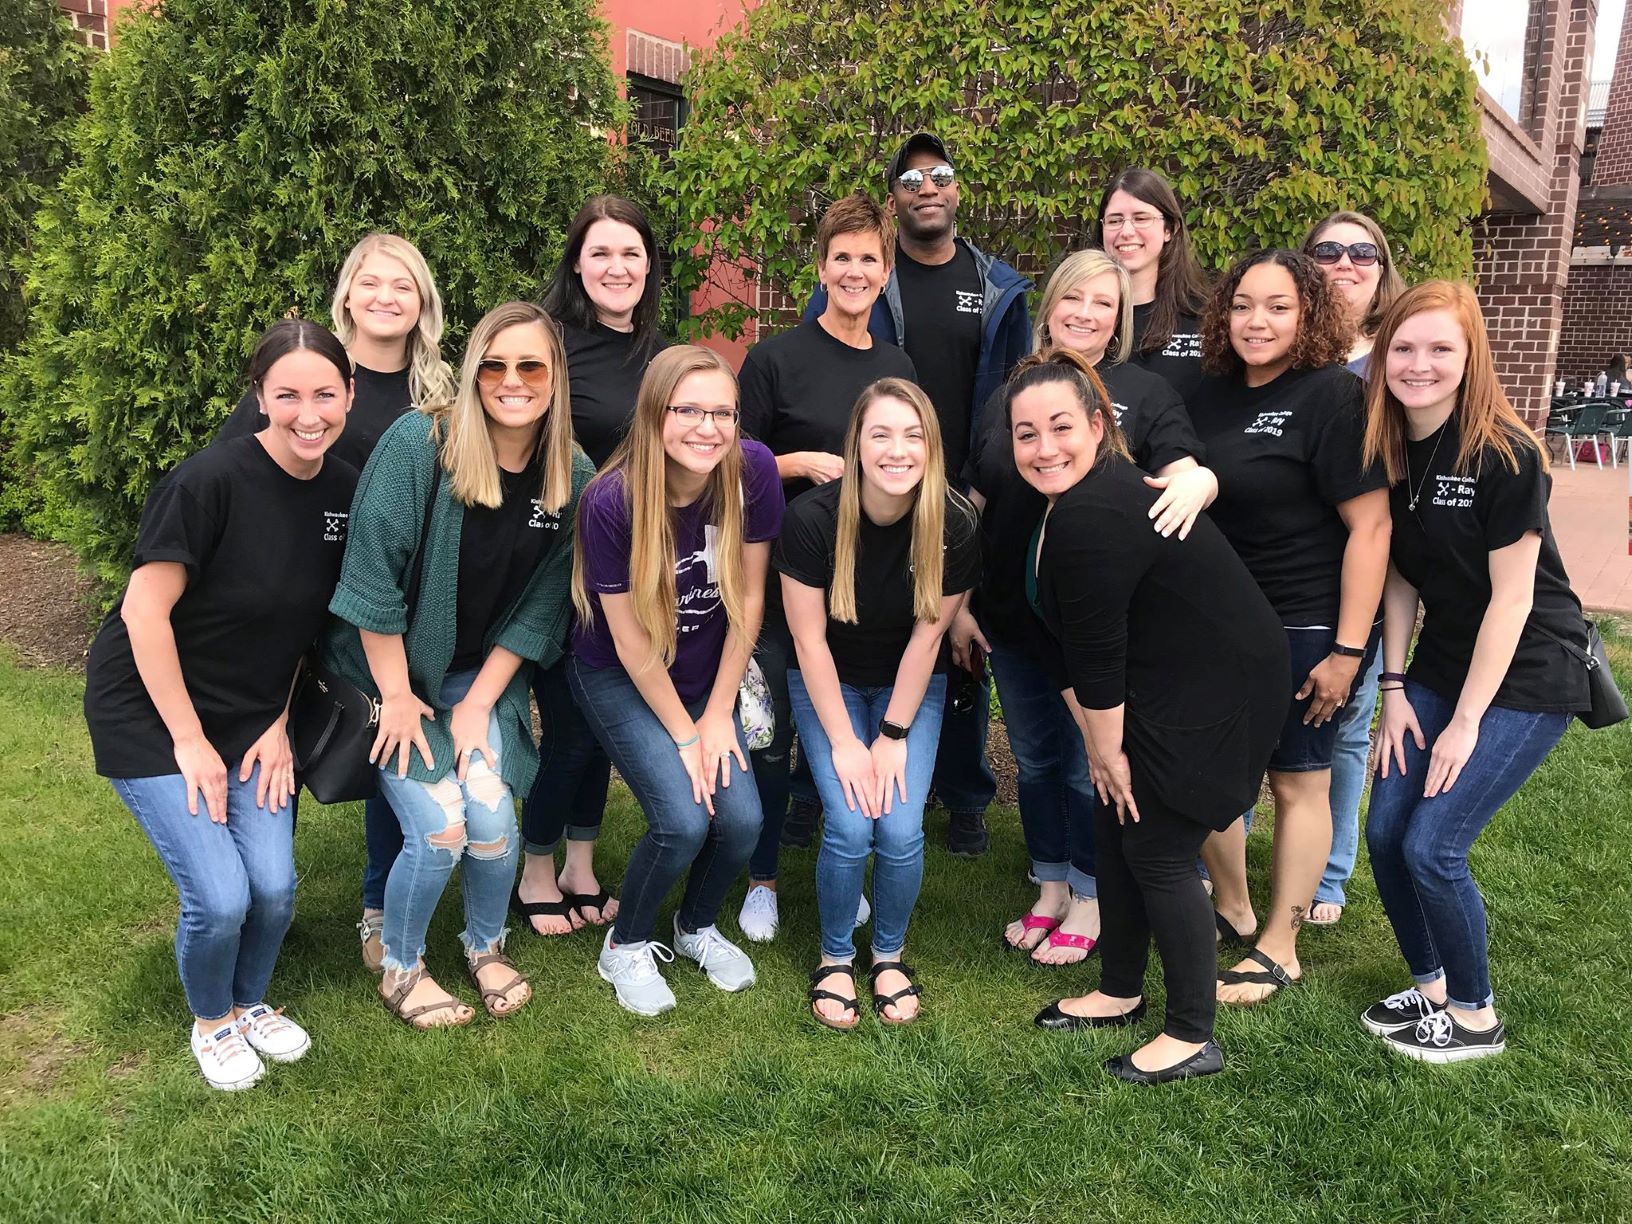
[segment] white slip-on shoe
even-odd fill
[[[762,883],[750,887],[739,912],[738,919],[739,927],[746,938],[754,942],[769,942],[774,939],[780,923],[777,892]]]
[[[618,1003],[626,1010],[642,1016],[657,1016],[675,1007],[677,1001],[658,968],[658,960],[673,961],[674,953],[662,944],[652,941],[614,946],[610,927],[598,960],[597,970],[600,976],[613,986]]]
[[[697,963],[716,987],[727,992],[742,991],[753,985],[756,979],[754,967],[746,953],[726,939],[713,924],[693,933],[684,933],[675,917],[675,948],[678,954]]]
[[[238,1023],[240,1031],[251,1047],[261,1055],[280,1063],[290,1063],[298,1060],[307,1053],[311,1045],[310,1037],[303,1028],[282,1014],[282,1009],[272,1009],[263,1002],[248,1009],[240,1015]]]
[[[866,924],[870,919],[872,912],[870,904],[864,892],[860,898],[854,926],[858,928]]]
[[[191,1035],[191,1048],[203,1076],[212,1088],[227,1091],[234,1091],[250,1087],[264,1075],[266,1067],[244,1038],[236,1022],[224,1019],[210,1035],[201,1035],[194,1024]]]

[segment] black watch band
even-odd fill
[[[883,737],[895,740],[905,740],[908,736],[910,724],[904,726],[884,719],[881,724],[880,732]]]
[[[1334,643],[1330,653],[1345,657],[1357,659],[1363,659],[1366,653],[1365,647],[1352,647]]]

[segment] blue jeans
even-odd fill
[[[990,673],[982,681],[972,707],[964,711],[954,710],[951,700],[952,678],[948,677],[948,696],[940,730],[940,738],[932,785],[941,807],[951,813],[981,816],[996,797],[997,785],[987,760],[986,741],[989,719]]]
[[[198,816],[189,814],[186,787],[180,774],[110,780],[114,789],[146,833],[177,888],[181,904],[174,952],[189,1008],[196,1017],[212,1021],[227,1016],[234,1006],[247,1007],[262,1002],[293,914],[296,880],[293,855],[294,801],[277,810],[256,806],[259,765],[247,782],[238,782],[236,761],[228,767],[227,823],[211,822],[200,799]]]
[[[551,855],[564,835],[571,841],[596,841],[599,835],[610,782],[610,762],[574,699],[567,677],[567,656],[563,656],[553,667],[534,669],[533,687],[540,718],[539,771],[522,807],[521,822],[524,849],[528,854]]]
[[[1367,778],[1371,726],[1376,705],[1378,682],[1382,667],[1382,652],[1377,650],[1369,665],[1362,668],[1348,702],[1340,712],[1329,794],[1333,826],[1332,846],[1325,871],[1314,895],[1314,902],[1346,905],[1345,887],[1354,870],[1359,840],[1359,807]]]
[[[1367,824],[1367,841],[1376,886],[1414,980],[1418,985],[1445,977],[1449,1002],[1459,1007],[1477,1009],[1491,1004],[1485,907],[1467,864],[1471,846],[1502,805],[1513,796],[1561,738],[1572,715],[1519,711],[1491,706],[1481,720],[1477,745],[1452,788],[1428,799],[1422,795],[1431,749],[1452,718],[1456,702],[1408,680],[1404,695],[1415,711],[1428,748],[1419,751],[1409,734],[1405,741],[1406,771],[1391,766],[1389,776],[1374,779]]]
[[[993,641],[989,657],[1001,701],[1010,747],[1016,761],[1018,804],[1033,875],[1037,881],[1067,881],[1073,893],[1085,897],[1096,896],[1093,819],[1095,798],[1082,736],[1058,688],[1026,652]]]
[[[904,946],[908,924],[922,885],[924,857],[923,815],[940,736],[946,685],[945,675],[932,676],[907,735],[906,797],[897,794],[889,814],[872,819],[848,806],[843,787],[833,767],[831,744],[798,670],[789,672],[789,694],[802,743],[808,752],[825,815],[822,844],[817,863],[816,880],[824,956],[849,962],[854,956],[853,934],[869,853],[874,856],[872,953],[875,960],[894,958]],[[840,688],[853,731],[867,745],[876,739],[894,687],[857,688],[841,683]]]
[[[513,795],[491,763],[478,752],[472,754],[463,782],[454,769],[432,784],[398,776],[394,765],[380,768],[380,790],[398,816],[403,834],[403,847],[389,873],[384,896],[383,963],[388,970],[407,971],[419,963],[432,916],[456,865],[460,865],[466,924],[461,938],[468,952],[483,952],[501,947],[517,854],[517,829]],[[442,704],[452,707],[465,697],[477,674],[474,669],[446,676],[441,693]],[[490,746],[501,742],[497,712],[491,714],[487,735]]]
[[[612,938],[616,944],[641,943],[652,939],[662,901],[683,873],[689,873],[678,914],[679,925],[689,933],[714,924],[728,889],[746,864],[761,830],[761,804],[751,776],[730,760],[731,784],[717,786],[713,795],[714,815],[693,799],[691,782],[673,741],[622,667],[589,668],[575,656],[568,665],[569,680],[587,721],[641,806],[649,827],[629,857]],[[687,706],[693,717],[701,716],[707,696]],[[736,735],[745,757],[747,752],[739,723]]]
[[[383,910],[386,881],[403,844],[401,825],[388,800],[380,793],[364,802],[364,823],[366,860],[362,884],[362,907],[367,910]]]

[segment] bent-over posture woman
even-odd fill
[[[922,390],[904,379],[890,378],[874,383],[857,399],[842,448],[843,476],[804,494],[791,505],[774,553],[798,664],[787,676],[793,712],[827,816],[816,873],[822,948],[811,995],[815,1018],[829,1027],[849,1029],[859,1022],[855,991],[853,930],[869,853],[874,858],[871,966],[874,1009],[884,1024],[906,1024],[917,1017],[919,989],[902,957],[907,927],[923,879],[923,810],[934,768],[946,691],[942,639],[949,619],[979,575],[980,551],[972,506],[947,486],[937,413]]]
[[[562,648],[569,621],[570,518],[592,469],[572,442],[563,354],[554,321],[534,304],[512,301],[486,314],[471,334],[454,399],[402,417],[382,438],[357,490],[344,569],[330,609],[339,619],[324,640],[333,668],[380,701],[379,730],[371,758],[378,764],[380,787],[402,825],[403,848],[390,870],[384,897],[382,998],[389,1009],[416,1029],[468,1023],[474,1012],[433,981],[422,961],[428,926],[455,866],[460,866],[467,924],[461,936],[468,970],[490,1015],[507,1016],[531,997],[527,981],[503,954],[506,910],[517,854],[513,794],[527,790],[536,769],[524,662],[552,662]],[[406,607],[413,560],[423,542],[416,607]]]
[[[1286,641],[1273,610],[1212,522],[1200,517],[1186,542],[1149,530],[1149,512],[1159,495],[1132,464],[1102,384],[1075,354],[1053,351],[1020,367],[1010,385],[1009,410],[1016,468],[1049,504],[1027,551],[1026,584],[1060,651],[1062,691],[1080,725],[1100,800],[1095,809],[1102,971],[1099,989],[1079,998],[1060,1000],[1039,1013],[1037,1024],[1056,1029],[1132,1025],[1145,1015],[1144,980],[1151,937],[1160,953],[1168,997],[1163,1032],[1130,1054],[1109,1059],[1105,1068],[1126,1081],[1154,1083],[1217,1072],[1224,1058],[1213,1038],[1215,957],[1210,904],[1193,862],[1207,834],[1234,821],[1256,793],[1283,717],[1290,678]]]
[[[247,1088],[265,1073],[261,1057],[284,1063],[300,1058],[310,1046],[306,1032],[265,1002],[265,993],[293,913],[295,883],[292,838],[296,788],[286,726],[288,702],[299,659],[320,632],[340,569],[356,469],[327,455],[344,428],[352,397],[352,366],[337,338],[309,321],[285,321],[268,330],[252,356],[248,377],[269,424],[260,434],[221,442],[183,462],[154,487],[142,515],[129,585],[90,648],[84,706],[98,773],[107,777],[150,839],[181,895],[175,950],[182,983],[194,1020],[190,1044],[206,1082],[219,1089]]]
[[[1368,1008],[1362,1022],[1400,1054],[1440,1064],[1493,1055],[1505,1049],[1505,1029],[1493,1007],[1483,899],[1468,867],[1472,843],[1556,745],[1574,712],[1588,708],[1585,623],[1560,559],[1546,510],[1551,484],[1546,455],[1500,389],[1477,299],[1466,285],[1431,281],[1406,292],[1383,317],[1374,357],[1383,367],[1368,396],[1367,454],[1387,470],[1394,524],[1385,601],[1383,711],[1366,835],[1377,888],[1415,985]],[[1424,616],[1414,652],[1409,651],[1420,605]]]

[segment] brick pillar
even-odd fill
[[[1597,156],[1592,169],[1592,181],[1595,186],[1632,183],[1632,22],[1623,19],[1619,37],[1615,71],[1612,79]]]

